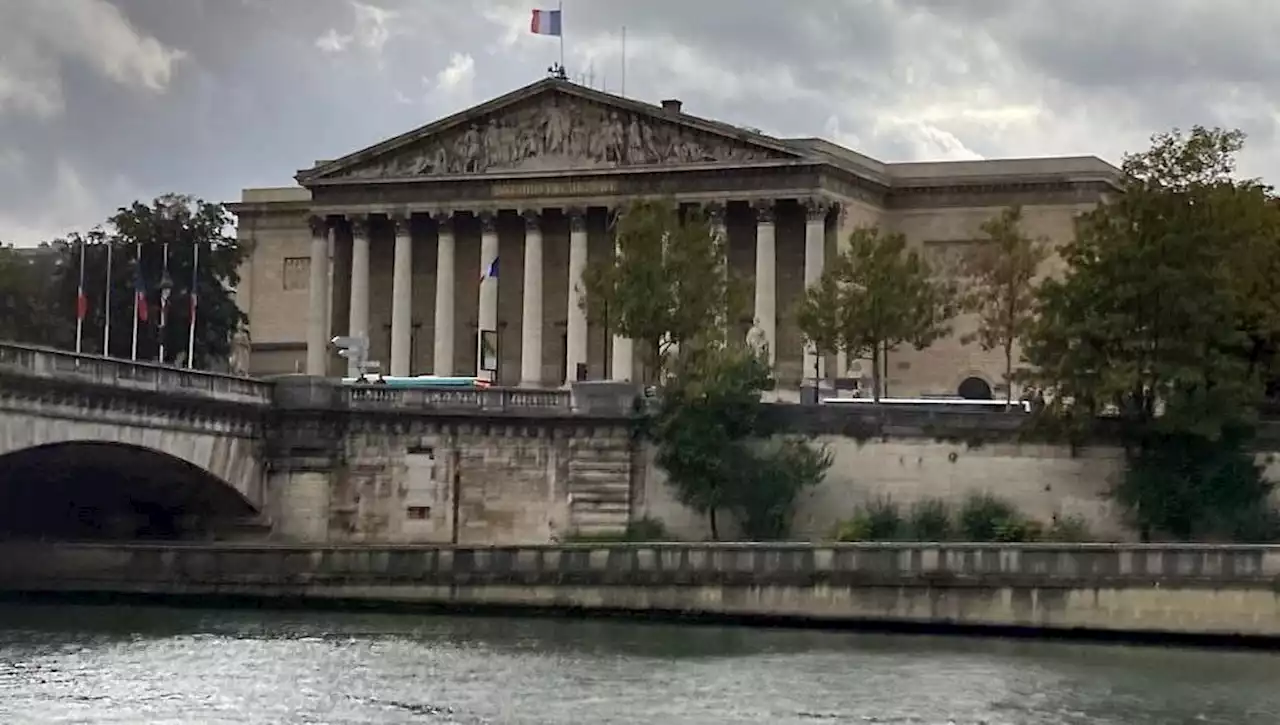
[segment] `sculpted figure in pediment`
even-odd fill
[[[400,178],[425,175],[466,174],[516,170],[567,170],[724,161],[746,162],[781,157],[778,152],[643,114],[565,96],[551,96],[518,108],[468,122],[464,127],[423,139],[415,146],[336,174],[340,178]]]

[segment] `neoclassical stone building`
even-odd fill
[[[900,232],[932,253],[974,241],[981,223],[1011,203],[1024,205],[1026,231],[1061,242],[1072,233],[1073,218],[1116,189],[1116,168],[1095,157],[886,164],[818,138],[781,139],[687,113],[676,99],[653,105],[550,78],[341,158],[319,162],[297,174],[298,187],[244,190],[242,200],[229,206],[239,217],[239,236],[253,245],[237,294],[250,319],[250,373],[341,374],[346,364],[326,344],[333,335],[368,335],[372,357],[390,374],[483,374],[507,385],[557,386],[584,373],[588,379],[630,378],[638,373],[638,350],[581,312],[576,281],[589,260],[611,254],[610,215],[631,199],[659,196],[706,207],[729,239],[731,272],[748,281],[755,291],[752,315],[739,322],[743,334],[756,325],[770,341],[782,387],[795,390],[807,378],[864,377],[870,366],[856,361],[816,360],[806,352],[794,318],[795,302],[854,227],[872,224]],[[955,394],[961,382],[974,377],[997,389],[1002,371],[998,354],[959,344],[959,334],[924,351],[901,350],[890,353],[887,379],[890,395]]]

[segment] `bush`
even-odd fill
[[[1049,528],[1045,534],[1045,539],[1049,541],[1067,543],[1079,543],[1091,541],[1092,537],[1088,524],[1082,517],[1075,515],[1069,515],[1063,517],[1055,516]]]
[[[908,517],[907,526],[910,537],[917,541],[929,541],[940,542],[950,540],[954,530],[949,509],[946,503],[939,499],[926,499],[917,502],[912,506]]]
[[[597,543],[604,544],[613,543],[673,541],[661,520],[646,516],[629,523],[624,531],[614,534],[584,534],[576,532],[570,532],[562,538],[567,543]]]
[[[902,539],[907,531],[899,506],[889,498],[881,497],[873,500],[856,510],[853,517],[837,526],[836,539],[843,542],[864,541],[889,541]]]
[[[1024,520],[1015,507],[1007,501],[988,493],[975,493],[968,496],[959,513],[959,533],[965,540],[975,542],[1009,541],[1016,540],[1007,537],[1017,535],[1019,531],[1017,524]]]

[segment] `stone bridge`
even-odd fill
[[[497,540],[545,540],[567,531],[617,530],[626,526],[630,500],[631,449],[620,405],[607,396],[573,395],[567,390],[409,390],[341,387],[328,380],[299,376],[262,380],[77,354],[44,348],[0,342],[0,537],[104,538],[265,536],[306,541],[384,541],[481,542]]]
[[[238,519],[255,518],[266,506],[262,435],[265,415],[271,404],[271,384],[262,381],[151,364],[79,355],[38,347],[0,343],[0,531],[37,527],[48,530],[53,522],[34,513],[51,510],[50,501],[62,501],[61,525],[75,529],[97,512],[154,507]]]

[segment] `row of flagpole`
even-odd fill
[[[140,322],[148,322],[149,310],[145,281],[142,274],[142,261],[143,243],[137,243],[135,260],[131,360],[139,360]],[[82,238],[79,242],[79,263],[76,310],[77,319],[76,324],[75,350],[77,354],[83,353],[84,325],[89,305],[86,292],[87,240]],[[188,369],[194,366],[200,259],[200,245],[194,244],[193,250],[191,287],[189,291],[190,305],[185,365]],[[165,362],[165,335],[168,319],[169,285],[164,283],[168,280],[169,242],[164,242],[162,246],[162,274],[159,322],[160,337],[158,351],[158,362]],[[105,272],[103,339],[103,354],[109,356],[111,347],[111,310],[113,279],[113,245],[108,242]]]

